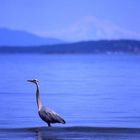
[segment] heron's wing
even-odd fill
[[[60,122],[61,123],[65,124],[66,123],[64,119],[61,117],[55,112],[53,112],[54,116],[54,118]]]
[[[48,121],[56,123],[55,122],[63,123],[64,125],[65,121],[65,120],[58,115],[57,113],[50,109],[46,108],[43,112],[43,113],[45,117]]]

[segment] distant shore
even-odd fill
[[[86,41],[82,42],[70,43],[54,45],[33,46],[0,46],[0,53],[3,54],[13,54],[17,53],[21,54],[25,53],[34,54],[98,54],[102,53],[107,54],[128,53],[135,54],[140,54],[140,41],[134,40],[102,40],[98,41]]]

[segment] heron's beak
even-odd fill
[[[26,80],[29,82],[33,82],[33,80]]]

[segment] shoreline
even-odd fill
[[[52,128],[44,127],[38,127],[20,128],[0,128],[0,140],[6,139],[7,140],[11,140],[12,138],[15,140],[22,139],[20,140],[28,138],[30,140],[35,140],[33,139],[40,140],[44,140],[49,139],[53,140],[78,139],[92,139],[96,138],[99,140],[106,139],[104,140],[110,139],[114,140],[115,139],[120,140],[125,139],[127,140],[132,139],[139,140],[140,136],[140,128],[125,128],[101,127],[95,127],[74,126],[70,127],[50,127]]]

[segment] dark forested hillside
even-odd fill
[[[0,49],[0,53],[33,53],[50,54],[70,54],[91,53],[140,53],[140,41],[132,40],[112,40],[108,41],[106,40],[103,40],[99,41],[90,41],[71,43],[55,45],[47,45],[31,47],[30,46],[26,47],[17,46],[15,47],[1,46]]]

